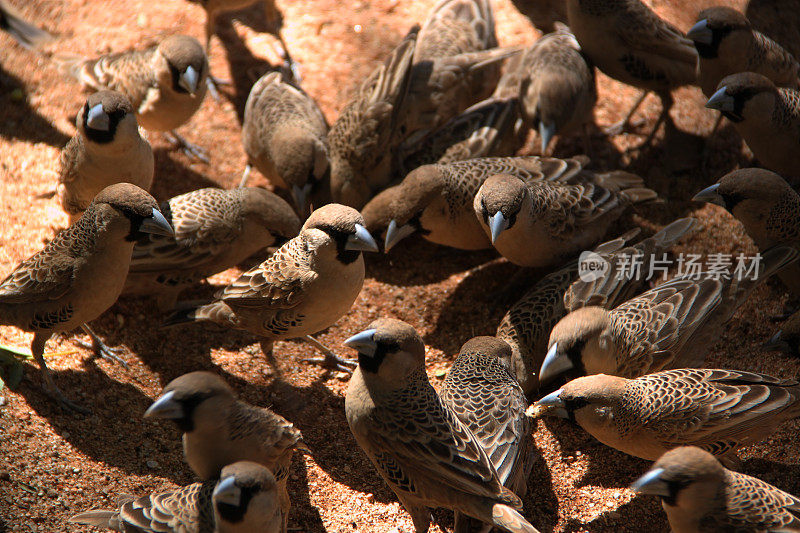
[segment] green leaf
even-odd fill
[[[23,376],[23,366],[22,361],[32,359],[32,355],[28,352],[19,350],[11,347],[0,345],[0,391],[6,386],[10,389],[15,389],[21,381]]]

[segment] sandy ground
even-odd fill
[[[124,298],[93,325],[113,345],[126,347],[129,369],[97,359],[68,339],[50,341],[47,350],[60,352],[47,361],[64,393],[94,409],[89,417],[62,412],[41,393],[39,370],[27,364],[24,381],[17,391],[0,390],[0,532],[89,531],[66,523],[67,517],[88,509],[113,506],[117,494],[141,494],[194,481],[182,459],[178,431],[168,424],[141,421],[141,414],[169,380],[190,370],[207,369],[223,375],[246,401],[272,408],[300,427],[313,454],[295,459],[289,486],[294,505],[289,524],[294,531],[367,532],[412,531],[411,521],[359,450],[347,427],[343,409],[347,375],[328,373],[300,361],[311,349],[297,342],[277,342],[275,363],[266,362],[254,338],[245,334],[208,332],[196,326],[162,332],[150,301]],[[408,320],[425,336],[431,380],[437,387],[462,343],[474,335],[493,333],[508,304],[494,302],[490,296],[515,269],[491,252],[465,253],[409,239],[386,256],[368,256],[366,285],[350,313],[318,338],[343,353],[342,341],[380,315]],[[0,192],[4,205],[0,223],[0,275],[4,276],[20,261],[37,251],[67,222],[54,201],[34,198],[54,188],[58,152],[74,131],[74,118],[85,98],[75,83],[64,80],[46,59],[23,50],[3,33],[0,40]],[[654,499],[634,498],[625,487],[649,465],[605,447],[576,427],[557,421],[539,421],[534,437],[539,451],[525,500],[526,515],[541,531],[667,531],[665,518]],[[302,69],[305,87],[332,121],[345,103],[350,88],[373,68],[415,21],[422,21],[434,0],[396,1],[278,0],[285,17],[285,39]],[[211,55],[212,72],[235,81],[220,105],[208,99],[182,133],[209,150],[211,165],[193,163],[153,135],[157,167],[154,194],[159,200],[204,186],[236,184],[246,159],[240,142],[240,118],[252,79],[248,74],[276,60],[258,6],[221,19]],[[686,167],[682,150],[657,146],[631,160],[620,151],[642,139],[637,135],[591,139],[595,168],[626,168],[641,175],[667,202],[625,217],[614,231],[636,224],[650,232],[680,216],[699,216],[705,228],[676,250],[734,252],[755,250],[737,222],[720,209],[689,203],[692,194],[749,159],[729,124],[711,141],[708,165]],[[89,55],[148,45],[176,31],[203,38],[203,9],[184,0],[144,1],[32,0],[20,3],[26,15],[60,36],[56,51]],[[708,358],[709,365],[760,371],[786,377],[798,376],[799,361],[784,356],[764,353],[758,347],[778,327],[769,318],[781,310],[785,296],[777,282],[760,288],[733,320]],[[762,443],[742,450],[743,471],[800,495],[800,447],[796,441],[797,423],[788,423]],[[681,128],[703,137],[710,131],[715,115],[704,108],[699,89],[678,90],[673,115]],[[619,120],[638,92],[601,76],[596,121],[602,127]],[[530,43],[539,35],[507,0],[495,0],[500,44]],[[710,0],[656,0],[649,3],[685,31]],[[27,349],[32,335],[2,326],[0,342]],[[646,133],[660,110],[657,99],[649,97],[643,109]],[[554,153],[566,157],[582,150],[580,140],[565,139]],[[234,269],[211,279],[220,286],[238,274]],[[187,297],[208,297],[214,287],[201,287]],[[451,527],[452,516],[439,510],[436,521]]]

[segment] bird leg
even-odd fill
[[[31,347],[32,354],[39,365],[45,385],[44,392],[61,406],[83,414],[90,414],[89,410],[73,402],[66,397],[55,384],[51,373],[45,362],[43,355],[46,343],[51,334],[37,332],[34,337]]]
[[[81,327],[84,332],[91,338],[91,344],[78,340],[75,342],[84,348],[91,348],[96,355],[110,361],[114,361],[120,364],[127,369],[129,364],[118,355],[124,351],[120,348],[112,348],[106,345],[94,331],[90,328],[88,324],[84,323]]]
[[[324,354],[324,358],[307,358],[303,359],[304,362],[308,362],[320,364],[328,368],[331,368],[345,372],[352,373],[352,369],[348,365],[357,366],[357,361],[342,358],[333,353],[330,349],[310,335],[306,335],[300,339],[314,346]]]
[[[189,142],[175,131],[173,130],[169,132],[164,132],[164,135],[168,141],[173,144],[176,149],[180,149],[191,159],[198,160],[207,164],[210,162],[205,150],[199,146]]]
[[[228,86],[232,85],[232,81],[224,79],[218,78],[210,74],[206,78],[206,83],[208,91],[212,98],[217,104],[221,101],[218,86]]]
[[[605,134],[610,136],[614,135],[618,135],[628,130],[631,125],[631,120],[633,116],[648,95],[650,91],[643,91],[639,98],[622,121],[608,127],[604,131]]]
[[[668,91],[667,93],[659,95],[662,103],[662,110],[653,128],[644,141],[637,146],[627,149],[626,152],[628,153],[640,150],[645,147],[650,146],[662,124],[666,124],[667,131],[675,130],[675,126],[669,113],[673,104],[673,99],[670,93]]]
[[[283,74],[290,74],[296,83],[300,83],[301,79],[298,65],[294,62],[289,53],[285,42],[281,34],[282,22],[282,15],[276,6],[274,0],[266,0],[264,3],[266,23],[270,33],[277,39],[279,46],[275,48],[275,52],[283,61],[282,68],[287,71]]]

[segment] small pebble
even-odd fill
[[[147,467],[151,469],[156,469],[159,467],[159,463],[157,461],[153,460],[147,460],[146,463]]]

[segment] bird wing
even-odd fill
[[[463,53],[492,48],[497,46],[493,13],[489,0],[440,0],[433,9],[420,30],[417,48],[414,58],[415,62],[442,57],[448,57]]]
[[[656,15],[653,11],[639,1],[634,2],[625,2],[625,12],[616,17],[613,31],[622,40],[626,46],[635,52],[649,56],[653,59],[666,59],[695,65],[698,57],[692,41],[686,38],[682,32]]]
[[[211,533],[215,532],[211,497],[216,481],[208,481],[203,483],[196,483],[171,491],[144,496],[124,504],[120,509],[119,519],[124,525],[126,531],[148,532],[160,532],[171,531],[191,533]]]
[[[729,478],[725,488],[726,494],[727,512],[723,519],[732,530],[740,526],[743,530],[748,529],[772,532],[800,532],[800,499],[756,478],[734,472],[728,471],[725,475]]]

